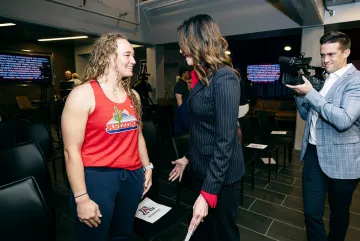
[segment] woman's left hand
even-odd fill
[[[152,169],[150,169],[145,171],[144,182],[144,191],[142,197],[147,193],[152,185]]]
[[[194,232],[200,223],[204,221],[203,219],[208,215],[208,204],[204,197],[200,194],[197,199],[193,207],[193,216],[189,226],[188,232]]]

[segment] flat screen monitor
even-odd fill
[[[35,84],[48,83],[52,80],[51,57],[52,56],[46,55],[18,54],[19,53],[6,53],[0,52],[0,82],[15,83],[33,83]]]
[[[255,83],[268,83],[277,82],[280,78],[280,65],[278,64],[261,64],[259,65],[248,65],[247,68],[247,78],[250,82]]]

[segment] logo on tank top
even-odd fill
[[[112,134],[124,132],[134,130],[138,128],[138,122],[136,118],[132,115],[125,109],[124,110],[120,110],[115,106],[114,105],[114,110],[113,117],[106,125],[106,131],[108,134]]]

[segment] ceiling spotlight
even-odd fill
[[[17,24],[11,23],[0,23],[0,27],[14,26]]]
[[[39,42],[52,41],[68,40],[79,39],[84,39],[89,37],[87,36],[76,36],[72,37],[66,37],[56,38],[42,39],[38,39]]]
[[[225,54],[230,55],[231,53],[231,52],[227,50],[226,52],[225,50]]]
[[[285,46],[284,49],[286,51],[290,51],[291,49],[291,47],[289,46]]]
[[[21,49],[21,51],[26,52],[31,52],[31,50],[25,49]]]
[[[143,45],[135,44],[131,44],[133,48],[143,47]]]

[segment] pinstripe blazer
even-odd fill
[[[189,153],[190,161],[195,177],[203,182],[202,190],[212,194],[218,194],[224,184],[226,185],[231,184],[241,179],[245,171],[242,148],[237,139],[237,121],[240,96],[240,84],[238,79],[230,67],[220,67],[216,73],[210,80],[209,86],[204,85],[200,80],[190,93],[188,101],[190,116],[190,151]]]
[[[313,111],[319,112],[319,117],[316,124],[316,144],[319,163],[324,173],[331,178],[340,179],[355,179],[360,178],[360,83],[360,72],[353,66],[348,70],[334,83],[324,98],[315,90],[311,90],[308,94],[303,97],[295,97],[300,116],[306,121],[302,145],[300,160],[303,160],[309,139],[311,122]]]

